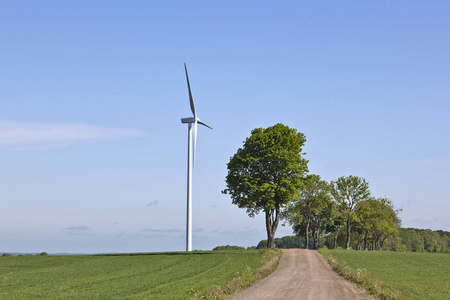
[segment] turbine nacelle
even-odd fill
[[[197,117],[197,121],[194,117],[189,117],[187,118],[182,118],[181,121],[183,124],[189,123],[187,124],[192,123],[197,123],[195,122],[196,120],[198,124],[200,124],[209,128],[211,129],[213,128],[203,122],[198,118]]]
[[[195,122],[195,118],[193,117],[189,117],[187,118],[182,118],[181,121],[183,124],[189,123],[193,123]]]

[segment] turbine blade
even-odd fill
[[[203,122],[199,120],[198,119],[198,123],[211,129],[213,129],[213,128]]]
[[[189,94],[190,104],[191,110],[194,116],[195,119],[196,117],[196,113],[195,106],[191,90],[189,81],[187,69],[186,64],[184,64],[186,76],[188,88]]]
[[[193,151],[193,167],[195,167],[195,162],[196,150],[197,132],[197,120],[195,120],[195,121],[192,128],[192,133]]]

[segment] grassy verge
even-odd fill
[[[262,267],[261,258],[265,255],[258,250],[245,250],[241,251],[211,251],[159,253],[143,253],[137,254],[69,256],[42,256],[0,257],[0,299],[186,299],[191,298],[195,295],[208,295],[215,286],[225,286],[236,277],[237,271],[240,276],[247,277],[254,272],[249,270],[257,270]]]
[[[351,267],[344,261],[340,259],[333,255],[331,251],[322,249],[318,251],[324,256],[324,257],[328,262],[333,269],[339,274],[348,280],[357,284],[361,288],[365,289],[367,291],[378,299],[409,300],[414,299],[403,293],[374,278],[369,275],[366,270],[362,269],[356,269]]]
[[[215,286],[210,293],[202,295],[195,295],[193,299],[223,299],[227,296],[234,293],[238,292],[250,286],[257,281],[265,277],[274,271],[277,267],[279,263],[280,259],[282,255],[282,251],[277,249],[264,249],[266,250],[261,250],[262,254],[261,263],[262,264],[260,268],[253,270],[249,267],[243,272],[236,272],[236,277],[234,278],[225,285],[221,286]]]
[[[448,271],[450,268],[450,256],[445,254],[421,253],[380,251],[362,251],[328,250],[323,249],[319,251],[328,261],[333,268],[337,272],[349,280],[356,283],[361,287],[367,290],[373,295],[379,299],[431,299],[435,300],[442,299],[448,299],[448,295],[450,291],[450,282],[448,279]]]

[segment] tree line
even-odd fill
[[[403,252],[418,252],[441,253],[450,253],[450,232],[439,230],[433,231],[429,229],[399,228],[399,234],[385,239],[383,250]],[[305,239],[301,236],[296,235],[294,236],[285,236],[281,238],[275,238],[274,246],[281,249],[298,248],[305,248]],[[323,247],[332,248],[334,247],[334,234],[322,234],[318,240],[319,248]],[[344,248],[346,241],[346,235],[343,231],[338,234],[337,243],[336,242],[337,248]],[[353,242],[351,247],[356,250],[358,243],[358,232],[353,232]],[[267,240],[262,240],[257,244],[256,249],[265,249],[267,246]],[[313,248],[314,245],[312,239],[309,242],[309,248]]]
[[[303,235],[305,242],[305,248],[309,248],[309,238],[313,238],[313,248],[317,249],[319,245],[319,237],[324,234],[329,234],[333,237],[331,248],[338,248],[338,234],[345,234],[345,241],[343,248],[347,249],[368,250],[382,250],[385,242],[389,238],[397,235],[400,227],[400,219],[398,215],[398,210],[394,209],[393,203],[388,198],[376,198],[371,195],[368,182],[363,178],[355,176],[343,176],[329,183],[323,180],[317,175],[312,174],[307,176],[305,180],[305,185],[299,196],[289,203],[283,213],[284,220],[291,226],[296,234]],[[352,239],[357,241],[352,243]]]
[[[405,231],[400,228],[401,221],[392,201],[385,197],[375,197],[371,194],[368,183],[364,178],[356,176],[343,176],[331,182],[326,182],[318,175],[308,173],[308,162],[302,149],[306,141],[305,135],[280,123],[267,128],[255,128],[227,164],[228,172],[226,179],[227,188],[221,192],[231,195],[232,203],[246,210],[250,218],[264,211],[267,236],[267,249],[276,246],[275,232],[280,221],[290,225],[296,234],[303,237],[305,248],[311,247],[317,249],[326,235],[328,247],[363,250],[380,250],[388,248],[409,251],[422,251],[419,245],[423,240],[423,250],[440,252],[448,246],[443,247],[449,236],[427,232]],[[403,239],[399,240],[400,235]]]
[[[450,253],[450,232],[439,230],[433,231],[429,229],[400,228],[399,233],[397,236],[389,238],[385,243],[385,250],[419,252],[442,253]]]

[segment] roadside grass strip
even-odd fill
[[[401,300],[412,299],[425,299],[429,300],[450,299],[450,255],[437,253],[394,252],[388,251],[364,251],[342,250],[333,250],[321,249],[319,251],[329,263],[335,271],[347,279],[355,283],[360,287],[366,290],[379,299],[397,299]]]
[[[237,292],[241,291],[250,286],[256,282],[267,276],[275,270],[278,266],[282,255],[282,251],[278,249],[266,249],[261,251],[262,255],[261,262],[261,267],[253,270],[249,267],[243,272],[236,272],[236,277],[234,278],[225,285],[221,286],[216,286],[212,289],[210,293],[203,295],[198,294],[194,295],[193,299],[223,299],[227,296]]]
[[[259,270],[263,266],[262,259],[268,255],[258,250],[242,250],[240,251],[197,251],[189,253],[183,252],[126,254],[110,255],[50,256],[0,257],[0,299],[186,299],[198,297],[216,299],[221,296],[211,296],[212,290],[216,290],[218,286],[227,287],[227,283],[234,280],[238,277],[252,277],[255,270]],[[229,293],[232,289],[225,288],[224,291],[213,292],[219,295]]]

